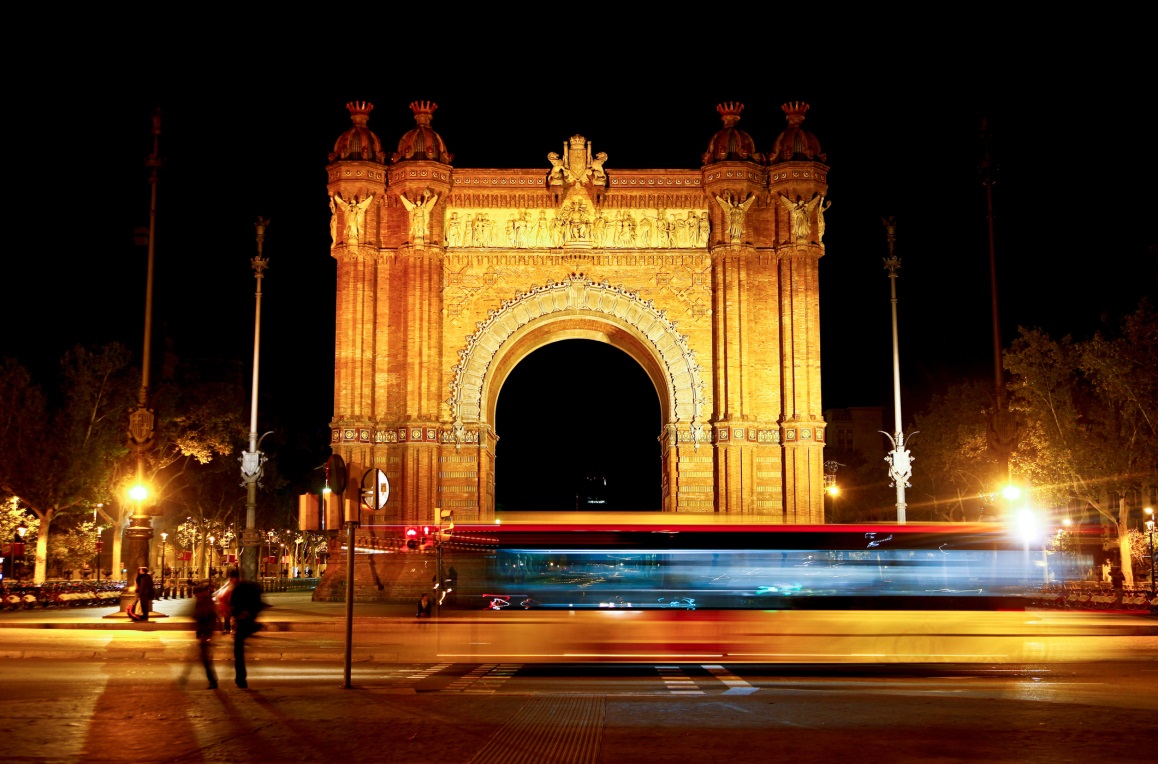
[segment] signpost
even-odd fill
[[[356,508],[352,517],[347,519],[347,573],[346,596],[346,644],[344,682],[344,688],[351,689],[352,634],[354,583],[355,526],[358,524],[358,513]],[[371,469],[363,473],[359,485],[361,505],[365,506],[373,512],[384,507],[389,497],[389,482],[384,472],[379,469]],[[341,482],[342,490],[346,488],[345,469],[333,471],[342,475]],[[333,479],[329,461],[327,462],[327,480]],[[337,459],[341,466],[341,457],[333,456],[331,460]],[[336,490],[331,483],[331,490]]]

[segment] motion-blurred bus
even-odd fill
[[[459,601],[490,609],[917,609],[1023,609],[1023,597],[1041,581],[1040,559],[1000,524],[937,524],[775,525],[663,513],[511,513],[494,524],[458,524],[443,551],[471,573],[459,583]]]

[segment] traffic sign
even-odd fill
[[[328,458],[325,467],[325,474],[327,485],[333,493],[341,495],[345,490],[347,485],[347,472],[345,463],[340,455],[334,454]]]
[[[363,505],[373,511],[382,509],[388,501],[390,489],[389,482],[384,472],[380,469],[372,469],[364,473],[361,484],[361,498]]]

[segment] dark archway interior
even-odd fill
[[[660,510],[661,498],[660,403],[654,386],[636,360],[611,345],[591,340],[569,339],[552,343],[531,353],[510,372],[499,393],[495,420],[497,434],[495,486],[497,511],[633,510]]]

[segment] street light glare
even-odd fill
[[[1021,488],[1013,484],[1009,484],[1004,487],[1002,491],[1002,495],[1006,500],[1015,501],[1021,497]]]
[[[1039,532],[1037,517],[1035,513],[1027,508],[1019,511],[1016,517],[1018,531],[1024,540],[1028,542],[1038,538]]]
[[[129,492],[130,497],[134,500],[139,502],[145,500],[148,495],[148,491],[146,487],[138,484],[132,487]]]

